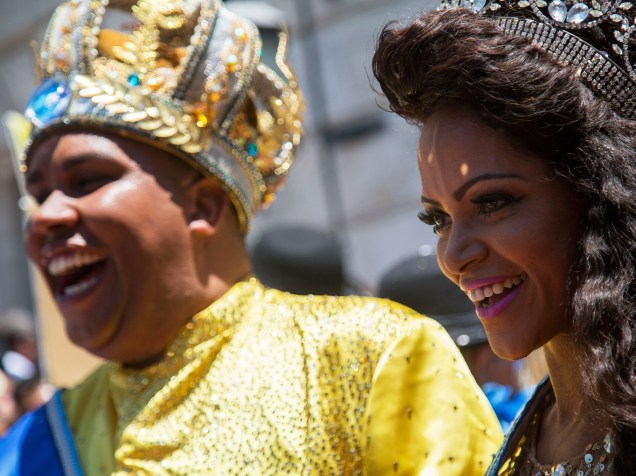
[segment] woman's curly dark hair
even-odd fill
[[[530,150],[545,155],[554,171],[573,186],[584,205],[578,253],[567,284],[570,297],[569,311],[573,320],[579,365],[586,392],[593,398],[611,423],[617,450],[615,474],[633,474],[636,464],[636,122],[622,118],[584,84],[573,68],[564,66],[528,40],[503,34],[492,21],[462,8],[438,12],[424,12],[406,26],[391,22],[381,31],[373,61],[373,71],[393,111],[414,123],[422,123],[437,104],[457,102],[471,105],[491,127],[505,131]]]

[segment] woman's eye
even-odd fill
[[[419,220],[428,225],[432,226],[433,230],[436,234],[440,234],[450,223],[450,217],[446,214],[438,212],[430,212],[420,211],[418,215]]]
[[[490,195],[484,195],[476,198],[470,201],[478,206],[478,211],[480,215],[488,217],[494,214],[508,206],[519,201],[522,198],[513,196],[506,194],[494,194]]]

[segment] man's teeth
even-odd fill
[[[86,280],[81,281],[72,285],[70,285],[64,288],[64,296],[74,296],[79,294],[95,284],[97,280],[94,276],[93,278]]]
[[[74,253],[76,254],[65,255],[56,257],[51,260],[48,265],[48,272],[53,276],[57,276],[67,274],[72,270],[96,263],[104,259],[94,254],[90,254]]]
[[[468,292],[469,299],[474,302],[479,302],[494,295],[502,294],[505,289],[509,289],[514,286],[518,285],[526,279],[526,275],[521,276],[516,276],[511,278],[507,278],[504,282],[496,283],[492,285],[488,285]]]

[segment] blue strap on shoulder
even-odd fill
[[[49,402],[37,410],[22,417],[0,441],[0,476],[81,476],[82,474],[70,429],[66,420],[61,398],[61,394],[58,390]]]

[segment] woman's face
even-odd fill
[[[578,226],[582,211],[571,186],[555,177],[544,157],[528,151],[512,141],[503,133],[490,128],[470,108],[455,105],[438,107],[425,122],[419,144],[418,159],[422,182],[423,221],[433,225],[439,237],[438,260],[442,271],[470,297],[483,324],[494,352],[501,357],[509,359],[522,358],[559,334],[570,331],[571,325],[566,316],[568,272],[577,250]]]

